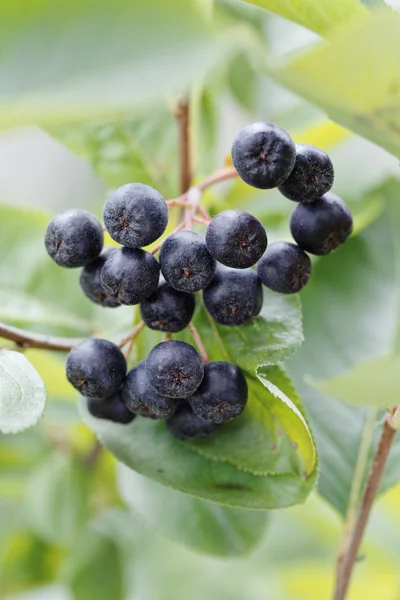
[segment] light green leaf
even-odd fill
[[[204,553],[220,556],[236,556],[248,553],[264,535],[266,523],[267,514],[261,511],[251,511],[223,506],[188,496],[144,477],[121,465],[117,471],[118,479],[118,488],[122,499],[145,523],[149,524],[163,535],[188,547]]]
[[[88,497],[90,474],[81,463],[65,454],[53,452],[32,474],[28,482],[26,497],[26,515],[30,528],[36,532],[41,538],[51,543],[69,543],[73,541],[85,522],[88,514]]]
[[[313,0],[245,0],[249,3],[260,7],[293,21],[323,36],[331,36],[335,29],[342,26],[351,21],[358,21],[364,18],[367,11],[358,0],[320,0],[316,2]]]
[[[350,404],[366,406],[366,405],[377,406],[389,409],[395,404],[395,396],[396,392],[400,387],[400,357],[396,355],[389,355],[375,359],[364,361],[358,364],[349,371],[342,375],[332,378],[320,381],[311,379],[310,383],[317,389]]]
[[[176,95],[185,90],[195,75],[200,76],[208,68],[221,50],[219,35],[211,38],[212,24],[197,4],[191,0],[172,0],[165,2],[138,0],[130,3],[118,0],[111,6],[107,0],[76,0],[56,5],[50,0],[43,0],[39,3],[29,3],[29,7],[21,12],[12,0],[6,0],[3,7],[0,31],[3,41],[0,65],[0,79],[4,82],[0,112],[0,125],[5,126],[25,122],[52,124],[107,116],[130,112],[138,103],[144,106],[161,96]]]
[[[400,15],[388,8],[370,12],[368,18],[359,23],[341,31],[331,44],[322,44],[283,67],[272,63],[267,65],[268,72],[282,83],[307,99],[323,108],[332,119],[378,144],[394,154],[400,157],[400,112],[399,108],[400,88],[400,79],[398,67],[400,59],[400,48],[398,42],[400,34]],[[328,0],[333,7],[338,3]]]
[[[0,353],[0,433],[16,433],[34,425],[41,416],[44,410],[47,397],[45,385],[36,371],[25,357],[18,352],[2,349]]]

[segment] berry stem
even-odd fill
[[[192,219],[195,222],[203,225],[207,227],[211,220],[212,219],[205,219],[194,216]]]
[[[199,333],[193,323],[189,323],[188,328],[191,334],[204,363],[208,363],[209,362],[209,358],[204,344]]]
[[[232,167],[233,168],[225,168],[218,170],[205,179],[204,181],[197,186],[202,191],[216,184],[229,179],[234,178],[238,176],[236,169]]]
[[[171,341],[172,337],[171,333],[169,332],[165,332],[162,337],[162,341],[164,342],[169,341]]]
[[[211,217],[207,211],[199,204],[197,207],[197,211],[205,220],[210,221],[211,221]]]
[[[390,415],[386,415],[379,443],[372,464],[365,490],[353,529],[350,536],[348,544],[343,553],[338,559],[342,562],[338,564],[337,573],[336,586],[334,594],[334,600],[345,600],[359,549],[371,511],[382,477],[386,463],[394,438],[396,431],[391,424]]]
[[[163,244],[165,240],[168,236],[165,238],[159,243],[151,250],[151,254],[154,255],[157,253]],[[168,235],[171,235],[181,230],[185,227],[185,223],[183,221]]]
[[[201,191],[196,185],[188,190],[187,194],[187,198],[189,206],[185,211],[184,220],[185,228],[191,231],[196,211],[199,205],[201,198]]]
[[[140,321],[135,327],[132,331],[131,333],[121,340],[119,344],[118,343],[119,348],[123,348],[128,342],[133,342],[140,332],[144,329],[145,325],[144,321]]]
[[[190,206],[189,203],[183,200],[176,199],[172,199],[167,201],[166,202],[166,203],[169,209],[175,206],[178,206],[186,208]]]

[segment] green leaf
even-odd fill
[[[45,385],[37,372],[23,355],[18,352],[2,349],[0,353],[0,433],[16,433],[34,425],[41,416],[44,410],[47,397]]]
[[[323,36],[331,36],[335,29],[344,25],[349,22],[362,20],[365,15],[366,11],[358,0],[319,0],[317,4],[312,0],[245,0],[249,3],[265,9],[295,22]]]
[[[388,409],[393,406],[396,392],[400,387],[400,357],[397,355],[388,355],[386,356],[361,362],[343,375],[321,381],[311,380],[311,384],[319,390],[350,404],[378,406]]]
[[[118,487],[123,501],[130,508],[145,522],[167,537],[197,551],[218,556],[238,556],[248,553],[263,537],[265,530],[267,514],[261,511],[251,511],[223,506],[188,496],[144,477],[121,465],[118,470]]]
[[[81,463],[69,456],[54,451],[32,474],[28,482],[26,498],[26,515],[31,529],[35,531],[41,538],[50,542],[62,544],[71,543],[79,533],[88,516],[88,497],[90,474]]]
[[[242,415],[209,438],[189,443],[176,440],[168,431],[164,423],[141,418],[126,427],[97,419],[89,415],[82,399],[80,406],[84,420],[95,432],[103,444],[122,462],[139,473],[153,480],[193,496],[229,506],[253,509],[266,509],[286,506],[303,501],[313,486],[315,479],[315,455],[310,432],[289,401],[278,399],[254,379],[249,379],[250,395],[248,405]],[[286,381],[288,395],[294,390],[276,367],[267,372],[268,381],[282,384]],[[296,434],[296,440],[291,440],[286,431],[286,423],[291,435]],[[298,404],[298,398],[292,398],[293,404]]]
[[[313,50],[294,60],[286,66],[276,66],[276,61],[267,65],[267,71],[288,87],[325,110],[332,119],[378,144],[395,155],[400,156],[400,112],[399,108],[400,82],[398,67],[400,56],[398,40],[400,35],[400,15],[388,8],[369,13],[369,17],[356,25],[346,28],[336,36],[331,44],[320,44]],[[337,6],[337,2],[329,1],[332,6]],[[370,84],[373,77],[374,85]]]
[[[12,0],[5,0],[0,28],[3,52],[0,64],[0,77],[6,84],[3,88],[0,109],[0,123],[4,126],[27,122],[51,124],[101,117],[131,112],[134,105],[140,104],[144,106],[161,95],[176,95],[185,90],[195,76],[201,76],[222,50],[218,36],[211,38],[212,25],[200,6],[191,0],[171,0],[166,3],[137,0],[131,3],[118,0],[111,6],[107,0],[76,0],[57,6],[49,0],[29,4],[29,8],[21,12]]]
[[[375,360],[391,351],[393,343],[393,332],[398,328],[398,261],[399,257],[398,236],[399,211],[397,202],[399,191],[399,182],[390,182],[373,192],[386,207],[381,216],[358,236],[353,237],[339,250],[315,263],[313,276],[302,294],[305,342],[300,350],[288,363],[290,371],[305,405],[316,441],[320,465],[319,489],[323,496],[342,514],[346,514],[350,491],[366,420],[366,410],[345,405],[329,396],[318,392],[304,381],[309,377],[320,380],[340,376],[356,365],[368,360]],[[400,440],[396,439],[390,455],[381,488],[385,489],[400,480],[399,458],[400,454]],[[378,414],[374,439],[370,449],[365,474],[368,470],[380,431],[382,415]],[[397,386],[393,387],[392,398],[395,405],[398,392]],[[374,370],[375,377],[380,375]]]

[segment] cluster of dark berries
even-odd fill
[[[130,422],[138,415],[154,419],[165,419],[169,430],[179,439],[187,440],[212,433],[224,422],[242,413],[247,401],[248,391],[246,379],[238,368],[231,363],[219,361],[204,364],[200,355],[190,344],[174,340],[162,342],[153,348],[146,360],[136,365],[127,373],[126,359],[118,346],[109,341],[100,339],[86,339],[70,351],[66,363],[67,378],[74,387],[87,398],[89,412],[96,417],[126,424]]]
[[[169,235],[161,245],[158,262],[153,254],[142,249],[164,235],[168,222],[168,205],[159,192],[144,184],[134,183],[119,187],[106,201],[103,213],[104,227],[121,248],[103,248],[103,228],[97,218],[84,210],[70,210],[57,215],[48,225],[45,238],[46,249],[55,262],[62,267],[83,267],[80,278],[81,288],[89,299],[106,307],[140,304],[141,320],[151,329],[171,333],[179,332],[189,325],[195,309],[195,293],[201,290],[205,308],[218,323],[227,326],[237,326],[247,323],[261,311],[263,300],[262,284],[278,293],[291,294],[301,290],[310,278],[311,262],[306,252],[319,255],[327,254],[346,241],[352,230],[352,216],[345,203],[329,191],[333,183],[334,171],[329,157],[319,149],[305,144],[295,145],[288,133],[273,124],[256,123],[241,130],[235,138],[232,149],[232,160],[238,174],[247,184],[262,189],[277,187],[285,196],[298,203],[291,216],[291,232],[296,243],[276,242],[268,245],[267,233],[259,220],[243,210],[227,210],[218,214],[208,222],[205,236],[191,230],[180,230]],[[151,351],[146,361],[138,364],[127,374],[126,360],[119,347],[105,340],[91,339],[81,343],[70,352],[67,361],[67,378],[88,400],[88,410],[97,417],[128,424],[136,415],[165,419],[170,430],[177,438],[188,439],[213,432],[222,422],[241,414],[247,400],[247,386],[245,378],[236,366],[225,362],[204,363],[199,353],[191,345],[177,341],[162,342]]]

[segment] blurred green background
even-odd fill
[[[2,0],[0,71],[0,320],[38,332],[85,337],[97,333],[118,341],[131,327],[134,316],[128,306],[111,312],[93,305],[80,293],[77,272],[58,269],[44,252],[43,232],[51,215],[68,207],[85,207],[99,215],[108,191],[131,180],[151,184],[169,199],[179,194],[179,160],[177,126],[173,113],[178,97],[189,96],[191,109],[191,149],[196,183],[228,161],[231,143],[238,129],[255,120],[273,121],[288,129],[296,140],[315,144],[330,153],[337,174],[333,190],[349,203],[355,219],[355,232],[348,244],[333,255],[313,262],[313,277],[301,296],[305,344],[284,365],[294,380],[315,438],[319,457],[319,486],[303,505],[277,511],[242,511],[195,499],[151,481],[119,464],[106,450],[93,458],[94,433],[81,421],[74,392],[65,380],[62,356],[33,349],[25,353],[45,381],[50,396],[44,415],[33,429],[12,436],[0,435],[0,598],[32,600],[198,600],[319,600],[331,597],[335,562],[356,470],[364,481],[382,422],[382,409],[396,403],[398,393],[400,217],[399,202],[400,108],[400,19],[394,2],[349,0],[244,2],[232,0],[106,2],[102,0],[53,4],[48,0],[20,2]],[[400,596],[400,440],[396,440],[380,490],[389,490],[377,501],[349,595],[349,600],[397,600]],[[270,239],[289,239],[288,218],[293,206],[276,191],[258,191],[236,181],[218,185],[205,193],[205,203],[211,214],[232,206],[250,211],[265,224]],[[375,374],[367,389],[364,383],[367,372]]]

